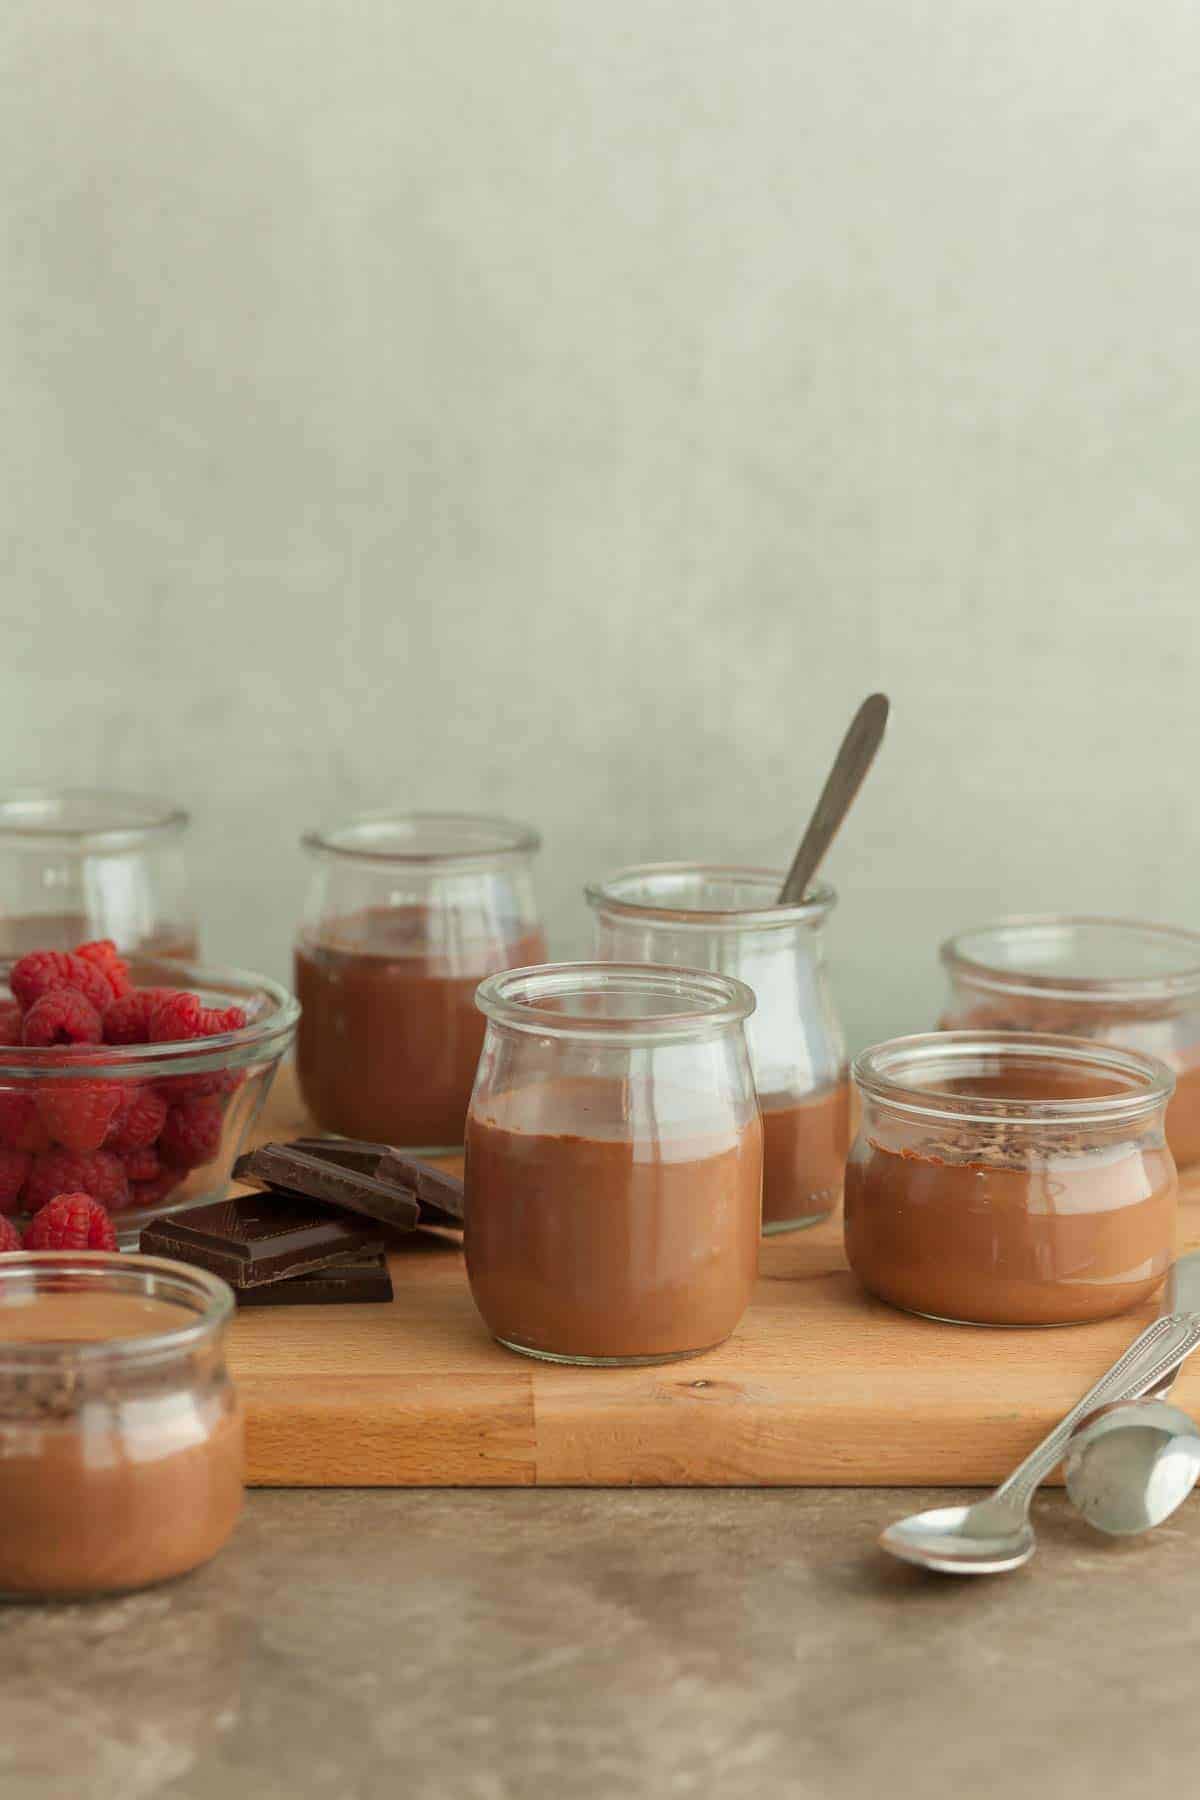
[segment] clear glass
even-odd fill
[[[763,1219],[767,1234],[812,1225],[832,1212],[839,1196],[850,1138],[850,1094],[844,1041],[827,977],[824,927],[837,898],[829,886],[817,886],[801,905],[781,907],[774,903],[785,878],[781,871],[708,865],[656,864],[628,869],[585,891],[595,914],[595,951],[600,957],[709,969],[744,980],[757,995],[757,1009],[746,1028],[763,1119],[765,1161]]]
[[[198,957],[198,938],[184,855],[188,813],[162,800],[105,790],[20,791],[0,800],[0,962],[10,961],[36,948],[70,949],[81,942],[110,937],[126,955],[193,961]]]
[[[945,1321],[1006,1326],[1045,1326],[1090,1321],[1124,1312],[1151,1295],[1168,1271],[1173,1251],[1178,1178],[1163,1126],[1174,1077],[1164,1064],[1140,1054],[1068,1037],[1017,1033],[951,1032],[895,1040],[864,1052],[852,1066],[862,1105],[861,1126],[846,1169],[845,1238],[848,1261],[866,1288],[895,1307]]]
[[[213,1557],[232,1533],[241,1509],[244,1478],[243,1416],[225,1365],[224,1342],[233,1311],[233,1294],[218,1277],[171,1262],[96,1253],[17,1253],[0,1256],[0,1594],[10,1599],[79,1598],[140,1588],[186,1572]]]
[[[959,934],[941,945],[941,959],[949,977],[950,997],[940,1023],[946,1028],[1007,1029],[1066,1034],[1118,1045],[1160,1058],[1175,1070],[1176,1087],[1167,1115],[1167,1138],[1179,1168],[1200,1162],[1200,933],[1130,920],[1047,915],[1012,918]]]
[[[498,970],[544,960],[546,946],[534,899],[532,861],[541,843],[535,831],[506,821],[462,815],[371,814],[304,837],[313,861],[313,876],[295,956],[295,985],[303,1009],[298,1037],[298,1073],[306,1106],[322,1131],[432,1152],[459,1149],[484,1032],[473,998],[480,978]]]
[[[198,994],[206,1007],[241,1006],[248,1020],[244,1028],[203,1039],[149,1045],[56,1047],[0,1046],[0,1211],[21,1216],[43,1204],[60,1180],[66,1189],[80,1188],[95,1174],[104,1185],[97,1197],[110,1207],[119,1243],[136,1248],[141,1229],[151,1218],[223,1198],[243,1139],[259,1113],[280,1062],[294,1035],[298,1009],[294,998],[279,984],[245,971],[195,968],[142,960],[138,972],[145,985],[182,987]],[[104,1147],[108,1129],[102,1102],[106,1094],[115,1102],[133,1087],[153,1087],[170,1108],[187,1102],[190,1119],[189,1143],[175,1143],[172,1160],[161,1159],[154,1150],[137,1161]],[[96,1129],[89,1136],[78,1103],[85,1098]]]
[[[488,1025],[467,1126],[465,1250],[473,1297],[490,1332],[508,1348],[549,1361],[600,1365],[666,1362],[697,1354],[726,1339],[741,1318],[755,1282],[760,1218],[762,1135],[744,1031],[755,997],[743,983],[698,971],[583,963],[552,965],[493,976],[479,987],[478,1003]]]

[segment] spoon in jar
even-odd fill
[[[874,692],[861,704],[845,735],[779,895],[777,904],[793,905],[802,903],[818,868],[852,804],[880,746],[890,710],[887,696]]]
[[[1083,1398],[993,1493],[972,1505],[927,1510],[894,1523],[880,1536],[880,1546],[897,1558],[937,1572],[968,1575],[1004,1573],[1024,1565],[1033,1555],[1037,1544],[1028,1514],[1037,1487],[1059,1462],[1077,1425],[1106,1402],[1134,1398],[1149,1391],[1200,1345],[1200,1314],[1173,1311],[1154,1320]]]

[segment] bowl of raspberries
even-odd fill
[[[255,1119],[294,1032],[300,1008],[286,989],[263,977],[239,971],[198,969],[178,964],[139,962],[135,977],[112,941],[81,943],[74,951],[34,950],[8,965],[6,987],[0,985],[0,1251],[14,1248],[14,1233],[27,1248],[108,1249],[106,1219],[116,1243],[136,1244],[141,1226],[153,1217],[223,1197],[245,1132]]]

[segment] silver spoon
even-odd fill
[[[857,794],[879,748],[889,715],[889,700],[881,693],[874,693],[863,702],[847,730],[778,898],[778,904],[799,904],[804,900],[817,870]]]
[[[1073,1435],[1064,1460],[1066,1487],[1072,1503],[1091,1526],[1111,1535],[1134,1535],[1160,1525],[1184,1502],[1200,1475],[1200,1432],[1187,1413],[1161,1399],[1149,1395],[1099,1408]]]
[[[1028,1514],[1035,1490],[1061,1459],[1076,1425],[1104,1403],[1140,1396],[1173,1371],[1200,1343],[1200,1315],[1172,1312],[1153,1321],[1063,1420],[992,1494],[973,1505],[934,1509],[910,1516],[890,1526],[879,1539],[882,1548],[900,1559],[941,1573],[988,1574],[1007,1572],[1023,1565],[1034,1553],[1036,1542]]]

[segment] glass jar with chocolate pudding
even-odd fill
[[[756,994],[757,1007],[746,1028],[764,1126],[763,1229],[769,1234],[814,1224],[835,1209],[850,1140],[850,1094],[843,1039],[828,981],[823,927],[837,900],[832,887],[817,886],[800,905],[776,906],[784,872],[717,865],[651,864],[629,868],[585,890],[595,914],[595,951],[601,957],[710,969],[745,981]]]
[[[225,1283],[209,1273],[155,1258],[90,1252],[13,1252],[0,1256],[0,1594],[10,1599],[86,1597],[140,1588],[187,1572],[213,1557],[231,1534],[241,1511],[244,1476],[244,1418],[225,1366],[224,1341],[233,1312],[233,1296]]]
[[[317,1125],[324,1131],[430,1151],[460,1148],[485,1024],[474,1003],[479,980],[492,972],[545,960],[546,947],[533,896],[532,863],[541,841],[533,830],[504,820],[452,814],[368,814],[303,838],[315,868],[295,957],[295,987],[302,1009],[297,1041],[298,1074],[305,1102]]]
[[[1167,1112],[1167,1139],[1180,1169],[1200,1161],[1200,933],[1130,920],[1058,915],[1015,917],[956,935],[941,945],[941,959],[949,977],[951,997],[940,1022],[945,1029],[1021,1030],[1086,1037],[1155,1056],[1173,1069],[1177,1084]]]
[[[948,1322],[1009,1326],[1048,1326],[1096,1320],[1124,1312],[1149,1296],[1167,1273],[1173,1254],[1177,1177],[1163,1125],[1174,1077],[1166,1064],[1134,1052],[1065,1037],[962,1031],[897,1039],[864,1052],[852,1066],[862,1105],[861,1127],[848,1161],[845,1191],[845,1242],[849,1263],[866,1289],[898,1308]]]
[[[732,1333],[748,1303],[756,1276],[762,1171],[762,1134],[743,1026],[755,1004],[746,985],[708,972],[612,964],[561,964],[495,975],[481,985],[477,1001],[489,1024],[466,1127],[465,1251],[472,1294],[489,1331],[506,1347],[549,1361],[598,1365],[666,1362],[707,1351]]]
[[[189,814],[166,801],[108,790],[19,791],[0,800],[0,963],[8,963],[35,949],[71,950],[79,943],[108,937],[128,959],[196,961],[199,946],[183,850]]]

